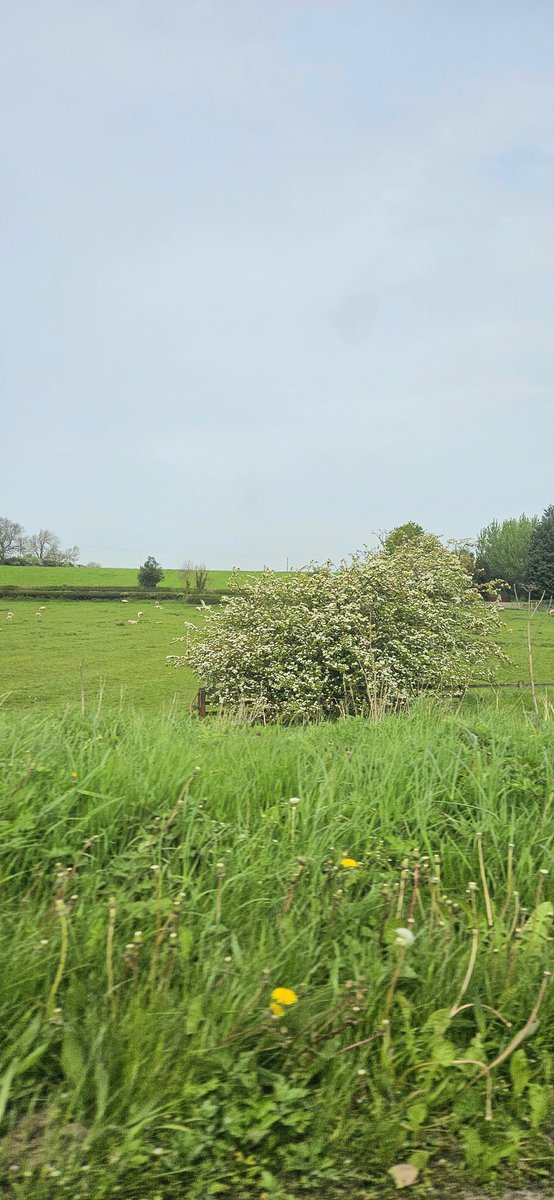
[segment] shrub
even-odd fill
[[[159,563],[150,555],[139,569],[138,576],[138,581],[140,587],[147,588],[154,588],[164,578],[164,573]]]
[[[206,590],[208,582],[209,574],[205,564],[197,564],[194,569],[195,579],[195,586],[198,593],[204,592]]]
[[[341,564],[336,571],[329,562],[299,574],[280,576],[268,571],[242,585],[241,592],[216,611],[208,613],[203,631],[195,630],[184,655],[171,657],[177,666],[189,662],[201,677],[209,698],[228,705],[252,705],[262,719],[307,720],[368,713],[399,706],[419,692],[458,688],[477,675],[491,677],[491,657],[503,657],[493,637],[499,619],[494,606],[486,606],[460,561],[428,534],[400,545],[393,553],[368,553]]]

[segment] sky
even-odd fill
[[[411,519],[444,538],[469,539],[494,518],[539,513],[553,501],[554,403],[554,5],[548,0],[211,0],[0,0],[0,324],[0,513],[33,532],[44,525],[81,550],[81,560],[133,566],[152,554],[169,568],[191,559],[212,567],[281,568],[342,557],[373,543],[379,533]]]

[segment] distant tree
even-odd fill
[[[554,505],[550,505],[545,511],[540,521],[532,531],[529,550],[528,569],[529,581],[535,590],[545,594],[549,601],[554,595]]]
[[[524,513],[520,517],[507,519],[502,522],[495,520],[481,530],[476,543],[476,554],[477,564],[483,571],[485,579],[501,578],[511,585],[522,586],[529,580],[529,558],[531,539],[534,530],[538,524],[538,516],[528,517]]]
[[[197,564],[195,567],[195,587],[197,592],[202,592],[206,590],[208,579],[208,572],[205,564]]]
[[[87,568],[91,569],[93,568],[97,569],[101,568],[101,563],[96,561],[89,561],[89,562],[85,564]]]
[[[411,541],[420,537],[424,536],[425,532],[422,526],[414,522],[409,522],[395,528],[387,534],[383,544],[383,549],[390,553],[395,551],[400,547]]]
[[[188,560],[183,563],[180,573],[181,580],[183,585],[184,591],[188,594],[192,589],[194,572],[194,568],[191,560]]]
[[[24,531],[21,525],[4,517],[0,517],[0,562],[2,562],[14,552],[21,553],[24,540]]]
[[[55,559],[58,554],[61,553],[61,545],[59,537],[51,531],[47,529],[40,529],[38,533],[30,536],[27,542],[28,552],[42,562],[48,559]]]
[[[163,579],[164,573],[159,563],[150,555],[139,569],[138,576],[138,582],[141,587],[150,588],[155,588],[158,583]]]

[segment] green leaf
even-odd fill
[[[527,1056],[524,1049],[520,1048],[511,1055],[509,1068],[513,1089],[514,1098],[520,1098],[528,1084],[530,1075]]]
[[[17,1071],[19,1063],[17,1059],[14,1059],[1,1078],[0,1083],[0,1121],[3,1118],[10,1093],[12,1081]]]
[[[86,1064],[81,1049],[77,1040],[74,1035],[70,1030],[66,1030],[64,1036],[61,1053],[61,1063],[62,1069],[66,1078],[74,1087],[79,1088],[86,1072]]]
[[[549,1109],[549,1099],[547,1087],[537,1083],[529,1084],[527,1095],[530,1107],[531,1125],[533,1132],[537,1132],[546,1119]]]
[[[424,1123],[428,1114],[427,1106],[422,1102],[416,1102],[410,1105],[407,1110],[407,1117],[411,1128],[416,1132]]]
[[[109,1074],[107,1068],[101,1060],[97,1060],[94,1072],[96,1088],[96,1120],[100,1121],[104,1114],[107,1103],[109,1091]]]
[[[189,1003],[185,1020],[185,1031],[188,1036],[195,1034],[201,1022],[203,1014],[202,1009],[202,999],[199,995],[191,999]]]
[[[431,1054],[433,1061],[444,1066],[450,1066],[456,1056],[456,1048],[448,1039],[440,1038],[433,1043],[431,1049]]]
[[[180,928],[179,933],[179,943],[181,954],[184,959],[188,959],[193,945],[193,936],[191,930],[185,926]]]

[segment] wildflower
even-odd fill
[[[411,929],[401,927],[396,929],[395,928],[396,938],[396,944],[405,948],[409,948],[414,943],[415,937]]]
[[[294,990],[286,987],[277,987],[272,991],[271,996],[272,1000],[279,1006],[292,1006],[298,1002],[298,995]]]
[[[276,1019],[282,1017],[285,1011],[284,1007],[280,1004],[276,1002],[270,1002],[270,1010],[272,1014]]]
[[[344,857],[339,861],[342,868],[349,869],[359,867],[361,864],[356,860],[350,857]]]
[[[296,797],[293,797],[289,799],[289,803],[292,807],[296,807],[300,802],[300,798]]]
[[[76,771],[72,771],[70,777],[73,782],[74,782],[77,780],[78,776]]]

